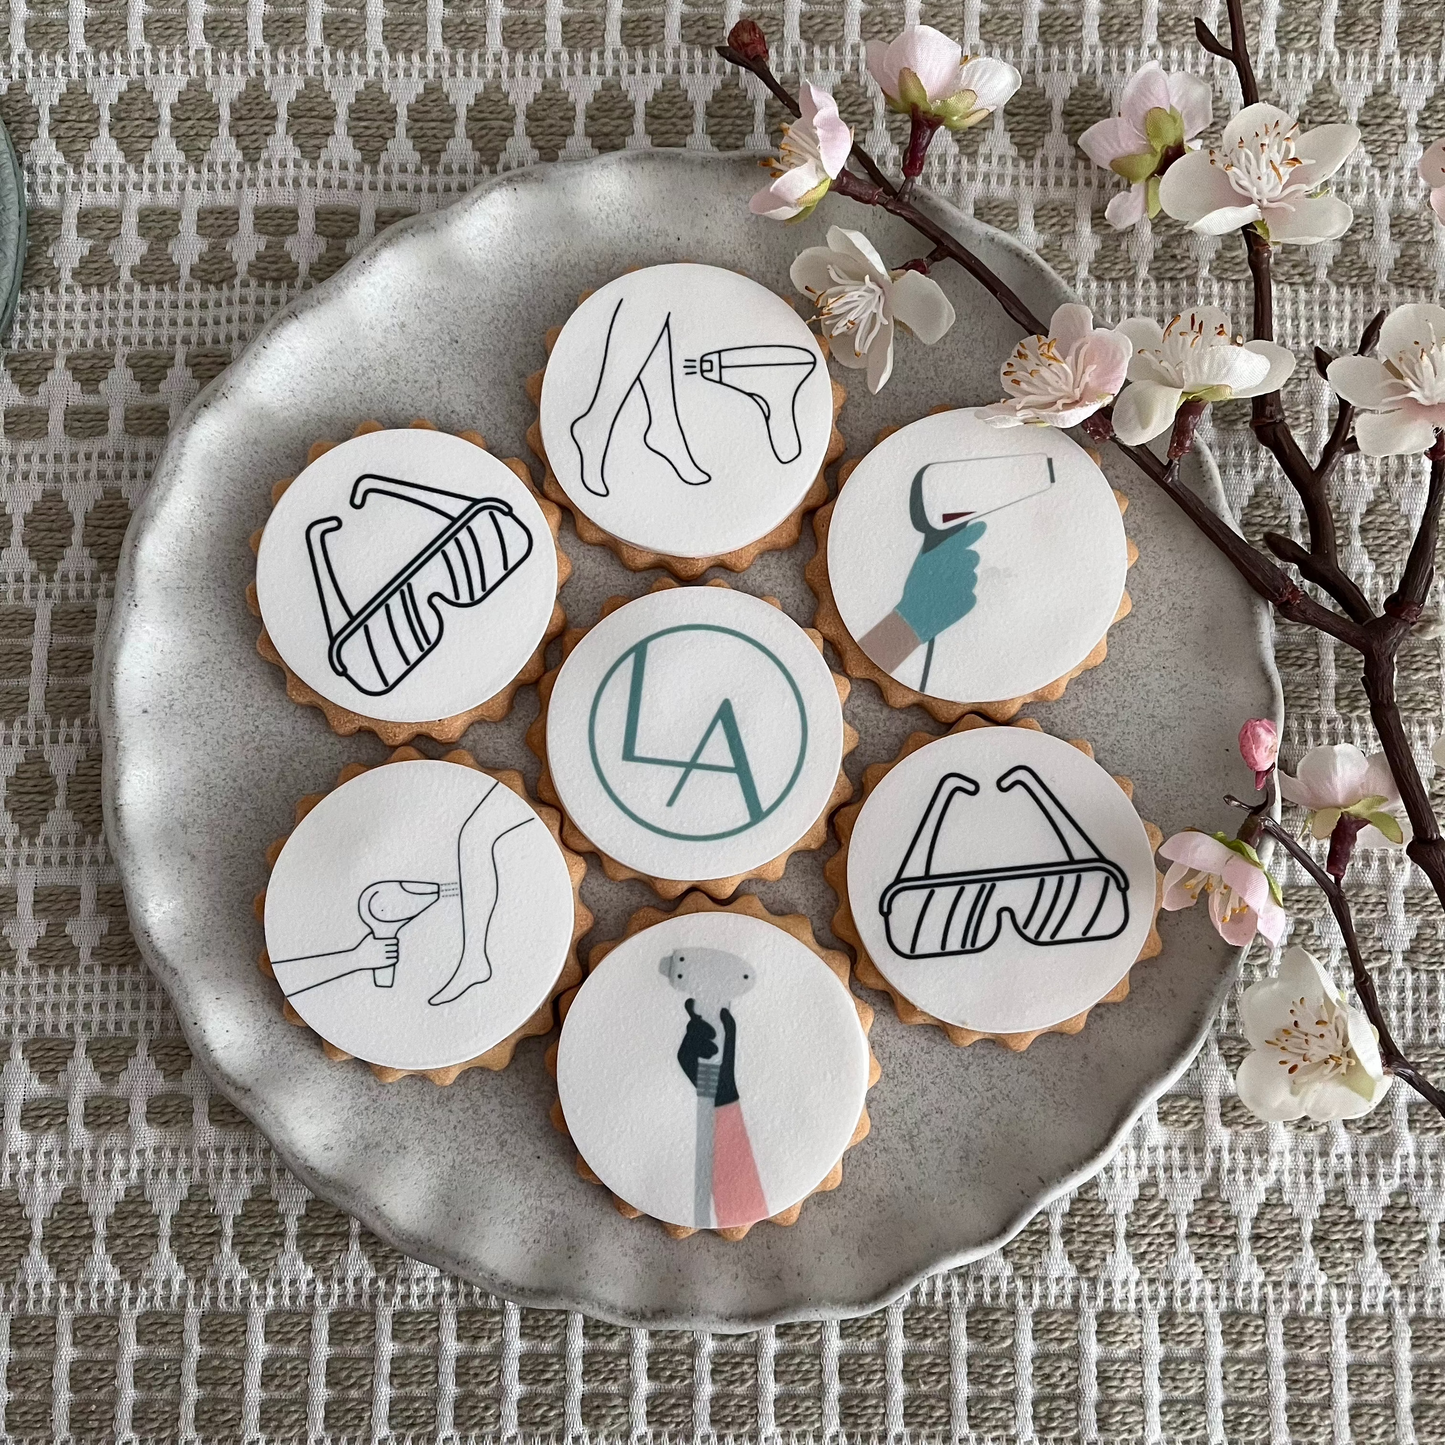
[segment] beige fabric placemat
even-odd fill
[[[437,0],[11,2],[0,111],[24,157],[33,211],[25,293],[0,376],[0,467],[9,532],[0,561],[0,775],[4,781],[0,938],[4,1162],[0,1186],[0,1438],[19,1441],[788,1437],[1421,1442],[1445,1440],[1445,1165],[1441,1124],[1403,1090],[1359,1125],[1263,1129],[1233,1099],[1230,1070],[1243,1053],[1233,1006],[1190,1073],[1146,1118],[1101,1177],[1043,1214],[1006,1250],[869,1319],[732,1338],[624,1331],[577,1317],[518,1309],[407,1261],[302,1189],[189,1059],[164,996],[139,962],[101,829],[93,666],[123,531],[175,416],[269,316],[400,216],[440,204],[497,168],[627,146],[763,147],[774,123],[708,53],[739,11],[672,1],[450,5]],[[960,0],[931,6],[789,1],[763,14],[786,66],[824,74],[872,145],[887,144],[884,114],[861,75],[861,41],[919,17],[1014,60],[1026,78],[1003,123],[937,147],[929,179],[962,206],[1033,245],[1108,319],[1217,298],[1242,325],[1249,312],[1238,242],[1107,229],[1102,180],[1073,146],[1144,53],[1214,74],[1220,116],[1231,84],[1192,43],[1191,7],[1172,0]],[[1364,128],[1364,149],[1341,179],[1359,220],[1347,239],[1278,260],[1282,339],[1345,346],[1377,305],[1436,294],[1445,252],[1412,167],[1423,145],[1445,133],[1445,9],[1395,0],[1267,0],[1249,7],[1266,88],[1316,121],[1348,117]],[[1394,857],[1364,865],[1357,917],[1389,1011],[1410,1052],[1445,1072],[1442,918],[1416,874]],[[1337,483],[1348,559],[1373,596],[1388,591],[1424,492],[1419,466],[1350,460]],[[1290,757],[1316,740],[1369,740],[1359,681],[1326,639],[1280,637]],[[1248,439],[1244,406],[1218,408],[1210,435],[1250,531],[1298,522],[1285,488]],[[1441,642],[1428,638],[1403,657],[1401,692],[1422,758],[1441,723]],[[1338,959],[1318,896],[1286,877],[1297,938]],[[1307,436],[1324,437],[1326,389],[1303,365],[1291,394]]]

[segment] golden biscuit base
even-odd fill
[[[913,1004],[879,971],[865,948],[853,916],[847,890],[847,870],[851,838],[859,815],[869,796],[892,768],[916,751],[939,739],[934,735],[918,731],[908,737],[894,760],[869,766],[864,773],[862,794],[858,801],[838,811],[834,821],[840,848],[824,867],[824,875],[840,901],[832,922],[833,932],[855,949],[857,978],[864,986],[889,993],[901,1022],[908,1025],[931,1024],[941,1028],[953,1044],[964,1048],[982,1039],[991,1039],[1013,1052],[1022,1052],[1043,1034],[1077,1035],[1084,1027],[1092,1007],[1124,1001],[1129,993],[1129,973],[1090,1008],[1047,1028],[1014,1033],[981,1032],[940,1020]],[[1155,869],[1156,887],[1150,930],[1135,963],[1159,956],[1163,946],[1157,923],[1163,892],[1164,877]],[[947,735],[998,725],[988,719],[970,713],[957,723]],[[1153,851],[1164,841],[1160,828],[1141,819]],[[1133,781],[1124,776],[1111,775],[1132,803]],[[1094,748],[1085,740],[1070,739],[1068,743],[1093,760]],[[1009,725],[1043,732],[1038,722],[1026,717]]]
[[[544,669],[545,646],[565,628],[566,616],[558,600],[539,645],[516,676],[493,697],[452,717],[414,722],[378,720],[348,709],[328,699],[302,680],[281,657],[263,625],[257,644],[259,654],[284,672],[288,697],[295,703],[320,709],[332,730],[341,736],[351,736],[362,730],[373,732],[389,747],[402,746],[422,734],[444,744],[456,743],[474,722],[498,722],[510,713],[518,687],[536,681]],[[537,495],[528,465],[519,458],[503,458],[503,462],[532,492],[552,532],[556,554],[559,592],[572,573],[572,564],[557,542],[561,521],[561,511],[551,502]],[[308,466],[338,443],[324,440],[313,443],[306,454]],[[262,617],[254,581],[247,585],[246,600],[252,615]],[[274,485],[270,500],[273,508],[296,478],[285,478]],[[365,420],[355,429],[354,437],[386,429],[379,422]],[[473,430],[455,434],[486,451],[485,437]],[[253,553],[258,553],[265,526],[253,533],[249,541]],[[419,419],[409,424],[414,429],[439,430],[430,421]]]
[[[841,456],[846,445],[836,423],[846,398],[846,388],[835,378],[830,376],[833,416],[828,445],[817,475],[798,507],[771,531],[743,548],[706,558],[682,558],[647,550],[612,536],[582,512],[562,488],[546,454],[540,426],[540,406],[545,368],[528,377],[525,384],[528,397],[539,409],[539,416],[525,434],[528,445],[544,466],[543,492],[548,499],[571,510],[578,536],[587,544],[607,546],[629,570],[638,571],[663,566],[680,580],[692,581],[716,565],[735,572],[745,571],[761,553],[789,549],[800,539],[803,517],[828,499],[825,470]],[[549,356],[552,352],[563,327],[549,328],[543,341]],[[830,354],[826,336],[814,335],[826,362]],[[579,307],[593,292],[589,290],[578,295]],[[623,275],[644,268],[631,266]],[[792,300],[784,295],[783,300],[792,307]]]
[[[586,860],[562,844],[560,812],[530,798],[522,775],[517,770],[484,768],[468,751],[459,749],[446,754],[441,760],[483,772],[514,792],[532,807],[561,849],[574,895],[574,926],[566,960],[544,1003],[513,1033],[482,1054],[461,1063],[437,1069],[409,1070],[368,1063],[373,1074],[384,1084],[412,1075],[419,1075],[440,1086],[451,1085],[462,1072],[476,1067],[496,1071],[508,1067],[520,1039],[548,1034],[555,1025],[553,1004],[559,995],[580,985],[583,975],[577,955],[577,941],[593,924],[594,916],[580,898],[580,887],[587,870]],[[297,826],[328,793],[305,794],[296,804],[294,821]],[[412,747],[399,747],[378,766],[426,758],[424,754]],[[353,763],[343,767],[337,777],[337,788],[368,770],[371,766]],[[332,1061],[345,1061],[354,1057],[317,1034],[322,1049]],[[304,1028],[311,1028],[283,995],[281,1008],[288,1021]],[[270,845],[266,854],[268,867],[274,868],[290,833]],[[276,978],[265,946],[258,959],[259,970],[269,978]],[[264,927],[265,888],[255,898],[253,911]]]
[[[828,570],[828,534],[837,498],[832,500],[815,513],[813,522],[818,548],[803,573],[818,602],[813,625],[835,646],[849,676],[875,682],[889,707],[900,709],[917,704],[941,723],[950,724],[967,714],[979,714],[995,722],[1008,722],[1028,703],[1057,701],[1075,677],[1102,664],[1107,654],[1107,632],[1085,658],[1062,677],[1031,692],[1003,701],[959,703],[926,695],[899,682],[875,664],[849,632],[839,611]],[[865,457],[850,458],[839,467],[839,492]],[[1118,623],[1132,612],[1132,600],[1126,588],[1110,627]],[[1137,545],[1126,536],[1127,566],[1132,568],[1139,556]],[[1122,515],[1128,509],[1128,499],[1120,490],[1112,489]],[[875,447],[901,428],[890,427],[876,433]],[[955,409],[944,406],[930,410],[930,416]],[[1098,464],[1098,454],[1088,450],[1088,455]]]
[[[587,973],[591,975],[615,948],[641,931],[670,918],[704,911],[742,914],[766,921],[793,935],[825,963],[849,992],[865,1036],[870,1035],[875,1011],[849,989],[850,968],[846,953],[824,948],[816,941],[810,921],[804,914],[776,915],[769,912],[754,895],[743,895],[725,906],[693,891],[671,912],[655,907],[645,907],[632,914],[621,937],[595,944],[589,953]],[[796,1222],[808,1197],[837,1189],[843,1180],[843,1157],[804,1199],[764,1221],[789,1227]],[[868,1136],[872,1124],[865,1104],[855,1130],[844,1150],[851,1149]],[[744,1238],[753,1226],[745,1225],[708,1230],[732,1242]],[[571,1138],[559,1098],[552,1103],[551,1119],[555,1129]],[[702,1231],[694,1228],[658,1221],[669,1236],[681,1240]],[[649,1217],[612,1193],[613,1206],[627,1219]],[[606,1188],[604,1183],[577,1152],[576,1169],[582,1178]],[[870,1045],[868,1086],[871,1090],[881,1076],[881,1067]],[[559,1014],[563,1022],[579,988],[573,987],[559,1001]],[[552,1043],[544,1057],[549,1071],[556,1079],[558,1043]]]
[[[562,665],[547,672],[538,682],[539,714],[526,732],[526,742],[541,763],[537,787],[539,797],[563,812],[562,838],[572,850],[597,854],[606,876],[614,881],[639,880],[647,883],[659,896],[673,901],[691,889],[698,889],[718,901],[731,897],[742,882],[755,878],[773,882],[781,878],[793,853],[816,850],[826,843],[828,822],[834,811],[852,796],[853,789],[841,762],[835,786],[818,818],[793,845],[775,858],[752,869],[724,878],[701,880],[675,880],[659,878],[634,869],[603,853],[581,830],[568,815],[553,782],[548,761],[546,739],[549,704]],[[568,630],[563,637],[563,664],[590,628]],[[858,746],[859,734],[844,719],[842,758]],[[603,602],[599,621],[635,599],[614,596]],[[833,679],[841,706],[849,697],[851,682],[834,672]],[[681,585],[668,577],[655,582],[649,592],[665,591]],[[806,635],[822,653],[822,639],[813,629],[803,628]],[[715,578],[703,585],[731,590],[727,582]],[[782,604],[774,597],[761,598],[780,610]]]

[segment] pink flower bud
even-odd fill
[[[1238,740],[1239,751],[1245,763],[1255,771],[1256,790],[1262,790],[1276,764],[1279,746],[1278,730],[1271,721],[1264,719],[1251,719],[1242,726]]]

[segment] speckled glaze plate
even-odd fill
[[[872,1041],[884,1073],[869,1099],[873,1134],[847,1156],[843,1187],[809,1202],[794,1228],[761,1225],[736,1244],[706,1233],[679,1243],[647,1220],[627,1221],[574,1170],[572,1147],[547,1121],[554,1092],[541,1040],[526,1041],[505,1073],[470,1072],[444,1090],[416,1077],[384,1086],[361,1063],[329,1063],[313,1035],[284,1021],[276,988],[255,967],[263,939],[251,902],[267,877],[264,849],[288,829],[297,797],[331,785],[345,761],[378,762],[386,750],[370,735],[343,740],[285,697],[280,673],[259,658],[243,592],[255,565],[246,539],[266,519],[272,482],[297,471],[313,438],[345,436],[362,418],[482,429],[496,454],[527,456],[524,378],[544,364],[543,332],[565,319],[579,294],[636,265],[684,258],[738,268],[784,293],[795,251],[821,242],[828,222],[864,227],[896,265],[920,249],[904,227],[835,200],[805,224],[782,227],[749,217],[745,201],[759,181],[754,160],[651,151],[507,174],[443,211],[393,228],[336,276],[277,317],[182,417],[128,533],[104,666],[105,822],[142,952],[171,995],[188,1041],[219,1089],[251,1117],[304,1182],[399,1248],[517,1300],[653,1326],[729,1329],[876,1309],[929,1272],[976,1257],[1008,1239],[1046,1202],[1097,1170],[1135,1119],[1194,1057],[1236,962],[1198,911],[1163,919],[1164,954],[1136,968],[1127,1002],[1097,1009],[1078,1037],[1047,1036],[1019,1057],[989,1044],[958,1050],[935,1028],[904,1028],[881,996]],[[1223,791],[1250,786],[1232,742],[1240,718],[1280,712],[1264,611],[1166,499],[1113,461],[1109,476],[1132,498],[1126,524],[1141,553],[1129,581],[1135,611],[1111,632],[1108,660],[1034,715],[1057,735],[1092,738],[1104,766],[1135,779],[1139,811],[1165,829],[1224,825]],[[983,290],[956,269],[940,269],[960,321],[931,351],[904,340],[890,387],[871,399],[852,372],[841,425],[854,455],[885,425],[904,423],[937,405],[990,402],[1016,331]],[[940,205],[935,208],[1044,316],[1068,296],[1061,280],[1019,244]],[[609,594],[642,594],[657,574],[628,574],[606,549],[584,547],[567,525],[562,538],[577,570],[562,595],[572,625],[591,624]],[[858,684],[846,712],[863,737],[848,772],[893,755],[911,730],[942,731],[919,711],[890,712],[871,685]],[[773,912],[806,911],[824,941],[835,905],[818,854],[803,854],[759,894]],[[776,597],[804,624],[814,608],[801,571],[813,548],[810,529],[791,552],[766,555],[732,585]],[[505,723],[475,726],[463,741],[482,762],[537,772],[522,736],[538,705],[529,686]],[[605,939],[652,896],[641,884],[610,884],[594,866],[583,889]],[[1223,510],[1219,479],[1206,459],[1191,482]]]

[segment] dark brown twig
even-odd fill
[[[1382,1062],[1387,1070],[1405,1081],[1445,1115],[1445,1095],[1403,1054],[1386,1024],[1373,977],[1365,965],[1354,926],[1350,906],[1340,880],[1330,874],[1289,831],[1263,811],[1254,808],[1232,795],[1227,795],[1225,802],[1252,814],[1253,830],[1267,833],[1301,865],[1324,894],[1341,933],[1350,962],[1354,988],[1364,1010],[1377,1032]]]
[[[1354,451],[1353,412],[1344,402],[1317,464],[1310,464],[1288,426],[1279,392],[1254,399],[1252,424],[1257,438],[1275,457],[1302,501],[1309,535],[1308,548],[1278,534],[1267,534],[1269,548],[1340,605],[1338,612],[1305,593],[1280,566],[1256,548],[1179,479],[1177,455],[1165,462],[1145,447],[1114,441],[1116,447],[1179,506],[1244,580],[1286,620],[1312,627],[1347,645],[1361,656],[1363,679],[1377,734],[1413,828],[1407,856],[1425,873],[1445,907],[1445,843],[1407,739],[1394,692],[1397,651],[1420,618],[1433,576],[1441,506],[1445,496],[1445,436],[1437,435],[1424,514],[1399,585],[1376,616],[1356,583],[1339,566],[1336,532],[1328,495],[1328,480],[1340,457]],[[1014,291],[981,260],[893,187],[870,156],[855,144],[852,157],[869,181],[844,169],[832,188],[863,205],[880,207],[904,221],[934,245],[926,260],[909,264],[923,270],[943,258],[953,259],[980,282],[1024,331],[1042,335],[1047,328]],[[1302,856],[1301,861],[1340,908],[1361,1003],[1390,1052],[1392,1069],[1445,1113],[1445,1097],[1399,1054],[1385,1026],[1373,984],[1359,959],[1346,900],[1335,879]],[[1273,340],[1272,250],[1266,237],[1251,225],[1243,233],[1254,290],[1254,336]],[[1259,101],[1258,87],[1246,45],[1241,0],[1226,0],[1232,44],[1226,48],[1201,20],[1195,24],[1202,45],[1235,66],[1246,105]],[[718,52],[751,71],[796,115],[797,105],[768,69],[765,45],[760,58],[741,57],[729,46]],[[1111,434],[1109,407],[1091,417],[1090,435],[1101,442]],[[1358,354],[1373,350],[1384,313],[1365,327]],[[1272,822],[1260,823],[1294,853],[1295,849]]]
[[[833,182],[833,190],[864,205],[879,207],[900,218],[933,243],[934,247],[961,266],[985,286],[1011,318],[1027,332],[1042,335],[1047,333],[1048,327],[1007,284],[978,257],[959,242],[942,226],[890,187],[879,187],[845,170]]]

